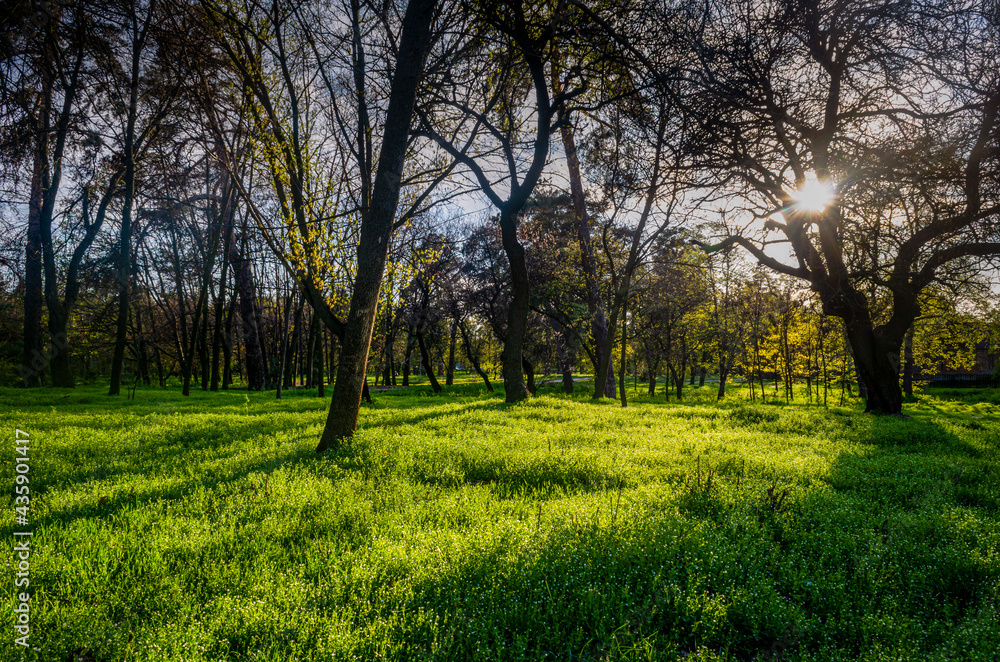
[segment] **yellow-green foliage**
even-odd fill
[[[3,646],[0,659],[55,660],[753,660],[994,659],[1000,644],[999,398],[922,397],[909,419],[871,417],[852,410],[802,406],[751,406],[737,389],[721,407],[711,402],[712,388],[694,389],[689,403],[665,405],[633,394],[630,408],[549,393],[512,407],[470,383],[433,396],[422,387],[385,393],[364,411],[354,443],[320,457],[313,453],[328,404],[311,394],[198,393],[184,400],[175,391],[140,390],[135,402],[104,397],[100,389],[3,391],[3,427],[32,433],[32,650]],[[5,460],[4,489],[12,493],[12,463]],[[12,602],[4,601],[4,618],[10,623]],[[0,533],[11,541],[10,518]]]

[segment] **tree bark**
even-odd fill
[[[207,391],[209,386],[210,371],[209,352],[208,354],[209,340],[208,331],[209,327],[208,308],[207,299],[203,311],[201,329],[198,346],[198,353],[199,367],[201,374],[201,390]]]
[[[483,380],[488,392],[492,393],[494,390],[487,374],[482,369],[480,362],[474,354],[468,334],[464,324],[459,322],[459,329],[469,362],[477,373]],[[406,377],[404,372],[404,386]]]
[[[529,393],[524,381],[522,366],[522,353],[526,335],[529,306],[530,287],[524,248],[516,237],[517,213],[503,210],[500,217],[502,244],[509,263],[511,282],[512,298],[508,311],[508,321],[501,358],[501,362],[505,393],[505,401],[509,403],[517,402],[528,397]]]
[[[391,304],[387,306],[384,325],[385,335],[383,346],[383,385],[387,386],[391,384],[394,386],[395,382],[392,345],[394,340],[393,327],[393,318]]]
[[[574,385],[572,374],[572,366],[570,360],[569,353],[566,349],[566,343],[563,332],[557,326],[557,322],[552,318],[551,323],[555,336],[555,345],[562,381],[563,391],[568,394],[573,393]]]
[[[289,388],[295,384],[294,357],[299,341],[299,337],[301,333],[301,319],[306,297],[302,294],[298,299],[296,306],[291,328],[289,341],[284,349],[283,362],[283,371],[280,378],[284,383],[285,388]]]
[[[315,386],[315,351],[318,334],[318,327],[315,322],[315,312],[310,326],[305,355],[306,381],[305,385],[308,390]]]
[[[287,359],[289,343],[289,320],[290,312],[294,299],[294,293],[290,293],[285,299],[285,304],[283,314],[282,324],[281,343],[279,352],[280,356],[279,372],[276,380],[276,399],[281,399],[282,389],[285,383]]]
[[[157,373],[158,384],[161,388],[166,386],[161,354],[159,347],[154,347],[154,354]]]
[[[135,168],[136,162],[135,127],[137,115],[141,45],[133,38],[132,47],[132,63],[130,84],[128,117],[125,130],[125,141],[123,153],[124,167],[124,189],[121,225],[118,246],[118,267],[116,275],[119,287],[115,342],[111,368],[109,395],[119,395],[127,340],[127,329],[129,313],[130,257],[132,234],[132,211],[135,195]]]
[[[406,7],[384,125],[383,140],[372,190],[370,209],[364,210],[358,252],[358,267],[346,322],[338,371],[330,411],[317,451],[322,451],[338,445],[353,434],[357,426],[362,391],[366,384],[367,359],[392,227],[397,207],[410,126],[417,89],[422,73],[425,55],[430,43],[430,29],[437,0],[411,0]]]
[[[34,198],[28,211],[37,210],[38,245],[41,251],[44,274],[43,295],[46,307],[50,309],[49,328],[50,353],[33,354],[25,368],[38,374],[39,383],[48,363],[52,378],[52,386],[73,388],[74,384],[68,355],[69,349],[67,330],[68,308],[60,304],[56,282],[56,269],[52,231],[52,223],[56,200],[61,180],[63,157],[68,135],[73,103],[78,87],[84,56],[84,39],[76,40],[75,61],[66,86],[62,91],[63,102],[54,128],[51,123],[53,83],[57,75],[52,68],[58,55],[56,31],[61,16],[57,9],[45,38],[42,70],[41,97],[38,112],[41,116],[37,124],[38,134],[35,158],[40,177],[38,191],[32,181],[32,193],[41,192],[40,205],[36,206]],[[79,247],[74,255],[73,263],[77,265],[82,254]],[[81,246],[89,245],[94,237],[89,233]],[[50,156],[50,136],[55,137],[55,144]],[[70,284],[67,282],[67,298],[70,298]],[[26,305],[26,311],[34,315],[35,311]],[[39,327],[38,343],[42,338]],[[29,217],[29,236],[32,231]],[[36,172],[33,165],[33,181]]]
[[[408,329],[405,349],[404,353],[402,387],[409,387],[410,383],[411,363],[410,363],[413,347],[414,349],[414,339],[412,329],[408,324]]]
[[[322,324],[318,313],[314,312],[314,324],[318,330],[318,334],[316,352],[316,367],[315,365],[318,397],[325,397],[324,370],[324,347],[325,329]]]
[[[531,394],[534,395],[537,391],[534,374],[534,365],[528,360],[522,356],[522,368],[524,372],[526,380],[526,386]]]
[[[419,330],[415,333],[421,358],[421,363],[425,372],[429,379],[434,393],[440,393],[442,389],[435,375],[430,362],[430,357],[425,344],[423,332]]]
[[[664,375],[665,379],[664,390],[666,403],[670,401],[671,393],[671,380],[675,372],[673,366],[673,359],[672,352],[673,346],[672,329],[668,326],[666,336],[666,340],[664,350],[664,355],[666,366]]]
[[[571,197],[581,254],[581,261],[586,287],[587,303],[591,321],[591,331],[595,345],[595,375],[600,368],[600,364],[607,346],[608,328],[597,273],[589,221],[578,156],[573,130],[568,121],[563,117],[561,136],[565,152],[570,183]],[[609,367],[605,384],[605,397],[616,398],[613,358],[609,361]]]
[[[219,389],[220,373],[220,357],[224,319],[225,301],[225,286],[228,263],[228,249],[223,255],[222,274],[219,281],[219,290],[214,303],[214,316],[212,337],[210,390],[216,393]]]
[[[43,161],[40,151],[46,143],[40,140],[40,144],[35,150],[29,203],[25,258],[25,293],[24,298],[23,357],[20,369],[23,385],[28,388],[41,386],[46,364],[43,352],[44,340],[42,325],[43,292],[40,217],[42,212],[43,198],[42,177]]]
[[[677,400],[681,402],[683,394],[684,378],[686,369],[687,353],[686,336],[681,336],[681,355],[678,368],[674,374]]]
[[[256,307],[257,307],[254,284],[249,260],[243,255],[234,241],[230,248],[230,260],[236,274],[240,313],[244,345],[244,360],[248,390],[263,390],[266,386],[266,374]]]
[[[448,357],[446,371],[446,385],[451,387],[454,383],[454,375],[456,360],[455,356],[457,339],[457,318],[453,318],[450,331]]]
[[[900,414],[902,410],[902,393],[899,382],[899,356],[903,338],[879,337],[870,327],[866,328],[864,324],[847,324],[847,334],[854,356],[854,361],[861,387],[862,382],[866,388],[866,405],[865,412],[879,412],[885,414]]]
[[[221,339],[222,343],[223,359],[222,382],[221,388],[226,391],[232,383],[232,337],[233,339],[232,329],[238,297],[235,292],[231,298],[225,321],[225,330]]]
[[[726,385],[736,356],[726,343],[720,347],[719,366],[719,387],[717,393],[717,401],[722,400],[725,396]],[[750,383],[752,389],[753,383],[751,378]]]

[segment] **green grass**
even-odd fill
[[[277,403],[272,394],[196,393],[186,400],[176,390],[140,389],[135,401],[106,398],[102,386],[72,392],[0,390],[0,419],[10,438],[2,485],[13,493],[13,429],[31,432],[32,651],[14,647],[9,624],[0,659],[41,661],[364,660],[993,660],[1000,649],[1000,463],[1000,404],[993,392],[925,394],[907,410],[912,419],[872,417],[853,408],[749,405],[737,389],[722,406],[712,403],[715,385],[687,391],[684,405],[633,395],[629,408],[589,402],[585,384],[570,398],[550,389],[528,402],[510,407],[469,380],[434,397],[427,387],[376,393],[352,445],[319,457],[314,452],[328,403],[309,392],[290,391]],[[12,623],[14,556],[7,553],[4,618]],[[5,517],[0,535],[11,542],[12,514]]]

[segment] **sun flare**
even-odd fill
[[[796,191],[793,196],[799,209],[809,212],[820,212],[827,208],[833,201],[836,195],[835,190],[831,185],[812,179],[804,183],[801,188]]]

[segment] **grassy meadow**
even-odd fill
[[[858,406],[751,405],[738,389],[717,406],[713,386],[690,390],[681,404],[635,395],[626,410],[614,402],[592,404],[583,385],[573,397],[549,388],[525,403],[509,406],[470,381],[434,396],[426,386],[375,393],[376,403],[362,408],[360,428],[352,444],[318,457],[314,451],[329,405],[314,392],[208,393],[140,388],[135,400],[105,398],[104,387],[31,391],[0,389],[0,419],[8,437],[2,482],[9,503],[0,534],[13,541],[13,429],[31,434],[31,649],[13,646],[10,626],[0,659],[44,662],[418,660],[995,660],[1000,639],[1000,393],[940,390],[906,406],[911,419],[864,416]],[[7,542],[5,623],[13,623],[13,544]]]

